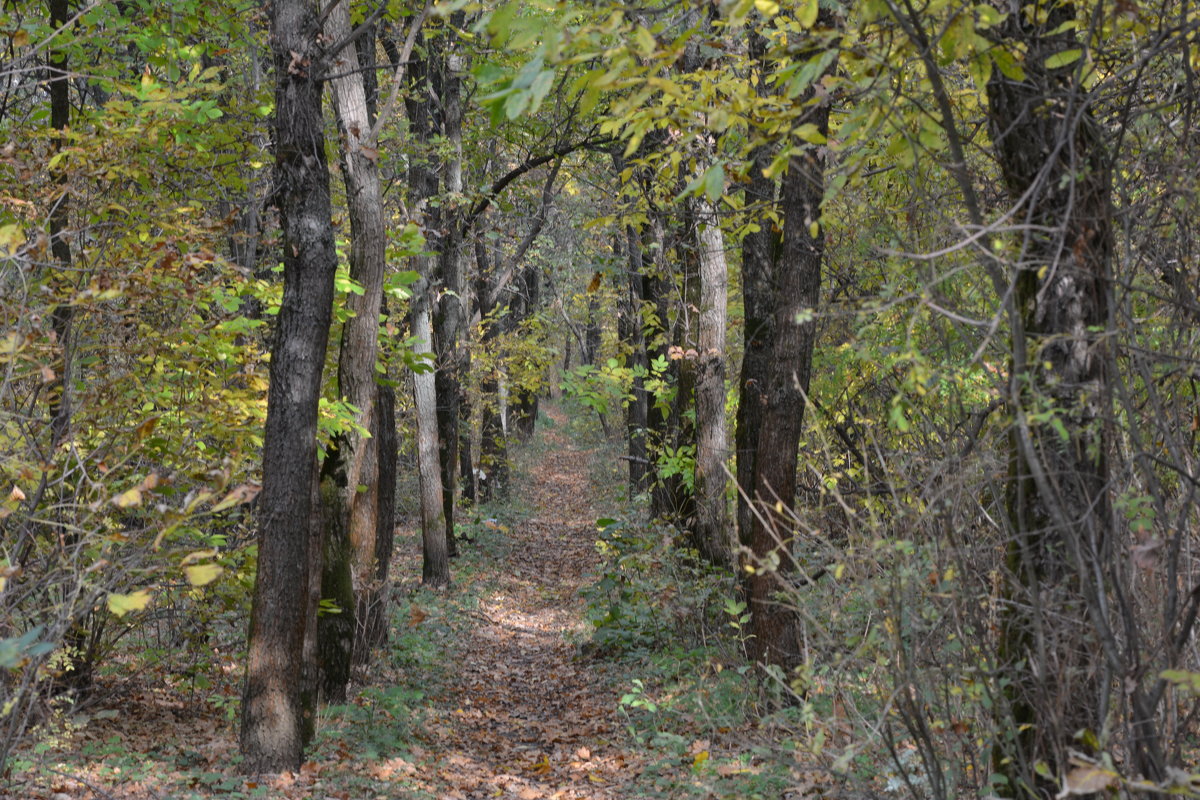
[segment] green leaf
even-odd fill
[[[710,201],[716,203],[724,192],[725,176],[723,165],[719,163],[709,168],[704,175],[703,184],[705,193]]]
[[[1055,69],[1063,67],[1073,63],[1078,60],[1082,55],[1082,49],[1078,48],[1074,48],[1059,52],[1048,57],[1045,61],[1045,67],[1048,69]]]

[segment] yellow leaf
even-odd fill
[[[23,47],[29,44],[30,40],[29,34],[23,30],[17,30],[12,37],[12,45],[17,48]]]
[[[190,584],[194,586],[203,586],[209,584],[222,574],[223,570],[220,565],[211,563],[206,564],[185,566],[185,573]]]
[[[128,508],[140,505],[142,498],[141,488],[134,487],[114,498],[112,502],[120,508]]]
[[[151,594],[149,590],[139,590],[129,594],[111,593],[107,599],[107,606],[110,612],[119,618],[131,611],[140,611],[145,609],[151,600]]]
[[[699,769],[709,758],[709,751],[703,750],[695,755],[693,761],[693,769]]]
[[[779,13],[779,4],[770,0],[755,0],[754,4],[757,10],[763,15],[767,17],[772,17]]]

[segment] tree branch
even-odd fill
[[[476,203],[464,221],[460,234],[464,239],[476,221],[506,187],[518,178],[540,166],[582,149],[595,149],[612,143],[611,137],[589,137],[578,142],[559,145],[547,154],[529,159],[496,181],[483,197]]]

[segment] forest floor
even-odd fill
[[[566,412],[554,407],[544,410],[538,434],[521,457],[512,502],[471,516],[460,528],[473,537],[453,565],[453,588],[435,593],[420,586],[419,534],[410,528],[398,531],[391,645],[351,687],[351,702],[324,710],[302,770],[271,779],[245,779],[237,771],[236,712],[240,683],[240,655],[235,647],[214,648],[202,666],[203,681],[172,668],[117,669],[102,681],[102,702],[82,711],[57,714],[43,729],[39,741],[16,754],[0,796],[44,800],[162,800],[191,797],[357,799],[409,798],[555,800],[668,797],[803,797],[813,785],[805,773],[766,769],[756,754],[771,733],[745,713],[747,680],[709,654],[700,660],[675,657],[669,668],[643,660],[597,655],[589,644],[587,586],[596,584],[602,560],[597,548],[598,469],[612,485],[620,463],[600,445],[577,444]],[[673,696],[687,700],[673,716],[665,713]]]

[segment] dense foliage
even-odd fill
[[[248,698],[260,691],[255,663],[293,664],[281,715],[298,733],[280,756],[255,750],[268,723],[245,711],[242,743],[251,769],[296,768],[319,700],[335,699],[383,640],[394,507],[423,524],[426,584],[445,587],[473,504],[507,496],[511,443],[530,438],[542,396],[562,391],[628,467],[626,490],[597,536],[606,564],[588,593],[595,659],[639,659],[701,699],[755,685],[753,709],[776,733],[761,762],[923,797],[1200,793],[1195,774],[1200,669],[1194,644],[1200,597],[1196,531],[1200,264],[1192,237],[1200,205],[1196,120],[1200,12],[1182,0],[971,3],[948,0],[733,0],[713,3],[433,2],[47,1],[3,5],[0,98],[0,768],[52,713],[86,704],[114,671],[156,668],[194,681],[229,655],[251,661]],[[295,600],[290,643],[266,658],[262,621]],[[632,724],[668,724],[647,682],[625,697]],[[275,567],[296,553],[290,579]]]

